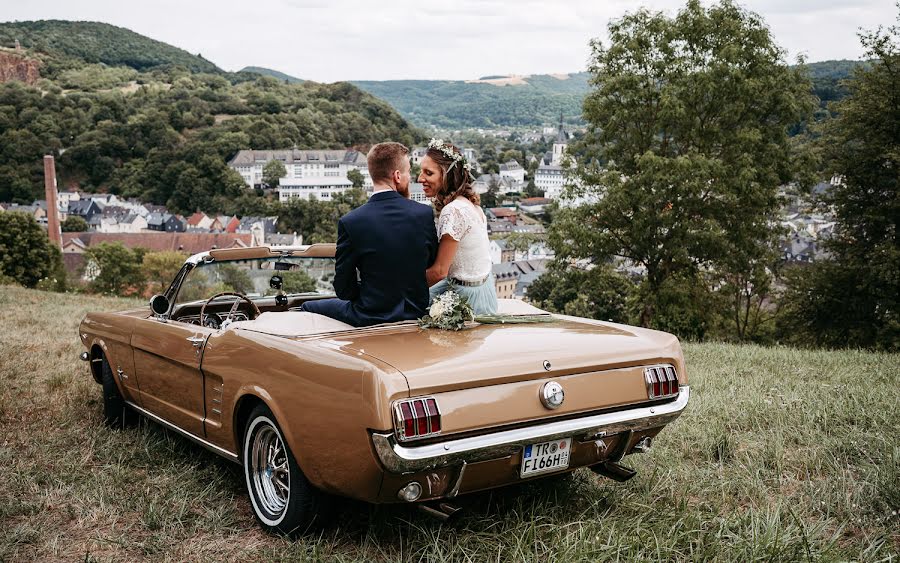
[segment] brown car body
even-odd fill
[[[263,402],[276,418],[286,442],[310,483],[321,490],[374,503],[400,502],[398,491],[413,480],[423,486],[419,501],[444,498],[518,482],[524,445],[566,437],[572,438],[568,470],[619,461],[623,455],[642,450],[661,429],[682,412],[690,395],[681,348],[675,336],[657,331],[559,315],[552,322],[529,324],[475,324],[457,332],[421,328],[412,322],[298,335],[271,334],[245,321],[220,330],[178,321],[178,314],[158,317],[145,308],[114,313],[88,313],[80,325],[80,336],[95,379],[101,382],[100,362],[108,361],[121,395],[129,407],[233,461],[241,463],[241,442],[248,414],[254,406]],[[433,396],[439,406],[442,428],[440,434],[404,443],[397,433],[394,405],[397,400]],[[281,255],[333,257],[334,245],[316,245],[285,250],[265,248],[214,251],[194,257],[186,264]],[[680,388],[675,398],[651,399],[645,369],[661,365],[674,366]],[[556,410],[544,406],[539,397],[544,385],[552,379],[564,388],[566,398]],[[270,299],[254,300],[262,311],[287,311]],[[181,273],[168,291],[177,293]],[[294,297],[288,308],[303,300]]]

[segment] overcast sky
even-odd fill
[[[262,66],[315,81],[411,79],[471,79],[486,75],[562,73],[585,70],[589,54],[588,40],[604,36],[607,22],[642,6],[674,14],[684,0],[397,0],[255,0],[171,0],[124,2],[117,0],[52,0],[28,1],[0,0],[0,21],[51,19],[99,21],[121,26],[203,56],[226,70],[235,71],[247,66]],[[898,12],[893,0],[746,0],[741,4],[763,16],[779,44],[787,50],[791,59],[803,53],[810,62],[834,59],[860,59],[862,54],[856,31],[894,23]]]

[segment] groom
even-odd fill
[[[338,223],[334,286],[337,298],[311,301],[302,304],[302,310],[321,314],[358,327],[403,320],[417,319],[425,314],[430,299],[424,271],[434,262],[438,244],[432,208],[407,199],[410,180],[409,150],[403,144],[387,142],[374,145],[367,155],[369,173],[374,185],[373,194],[367,203],[343,216]]]

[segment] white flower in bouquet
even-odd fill
[[[433,318],[440,318],[442,315],[445,309],[443,302],[439,300],[435,300],[435,302],[430,306],[429,311],[429,315]]]
[[[447,291],[434,300],[426,316],[419,320],[419,325],[425,328],[437,328],[445,330],[459,330],[464,328],[466,322],[474,320],[474,314],[467,301],[459,296],[455,291]]]

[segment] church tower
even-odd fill
[[[564,129],[562,111],[560,115],[557,138],[553,145],[552,160],[551,165],[560,166],[566,151],[567,145],[567,135]]]

